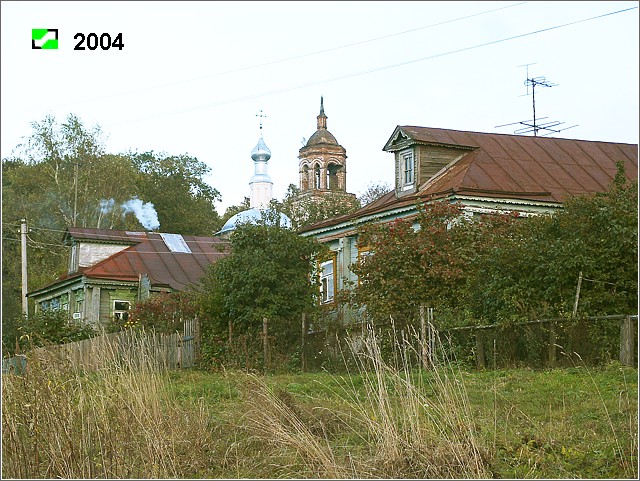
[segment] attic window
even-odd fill
[[[181,253],[192,253],[192,252],[186,242],[180,234],[175,234],[159,233],[168,249],[172,252]]]
[[[406,186],[412,185],[414,182],[414,162],[413,155],[412,151],[408,151],[401,154],[402,161],[403,175],[403,185]]]

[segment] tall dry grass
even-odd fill
[[[2,477],[10,478],[168,478],[197,476],[208,464],[207,454],[211,436],[204,405],[195,402],[179,404],[169,395],[166,365],[154,355],[151,337],[131,335],[124,350],[115,343],[104,342],[91,354],[94,370],[86,371],[62,349],[35,349],[29,352],[26,375],[3,375],[2,394]]]
[[[304,412],[286,393],[272,391],[261,378],[255,378],[255,385],[249,398],[248,420],[252,429],[271,445],[287,450],[301,462],[313,478],[488,478],[491,473],[477,438],[474,423],[462,377],[449,360],[441,357],[444,350],[440,348],[432,357],[441,356],[437,366],[426,376],[412,360],[420,358],[409,343],[395,339],[399,364],[385,360],[378,335],[372,328],[349,342],[350,354],[356,362],[357,373],[338,379],[344,390],[334,393],[344,401],[340,409],[333,408],[333,413],[351,433],[355,443],[349,446],[338,446],[330,441],[324,429],[315,429],[319,408],[314,416]]]

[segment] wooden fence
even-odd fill
[[[29,357],[47,358],[50,362],[69,363],[75,367],[90,371],[100,369],[115,362],[130,364],[143,363],[150,367],[158,367],[170,369],[186,368],[194,366],[200,347],[199,321],[195,318],[184,320],[183,333],[161,334],[151,331],[126,330],[114,333],[106,333],[92,338],[65,344],[36,348],[24,355],[15,357],[19,362],[15,362],[11,359],[3,360],[3,372],[20,372],[27,368]]]
[[[513,367],[519,366],[535,368],[566,367],[577,365],[599,365],[615,359],[628,366],[638,366],[638,315],[616,315],[570,319],[548,319],[518,322],[508,326],[494,325],[468,326],[445,329],[438,329],[432,308],[421,308],[419,322],[397,325],[392,322],[377,324],[372,328],[387,333],[381,339],[399,339],[404,344],[411,345],[417,361],[426,368],[432,367],[443,354],[449,359],[455,359],[478,369]],[[309,333],[306,319],[302,319],[301,364],[302,370],[315,369],[328,360],[328,356],[344,338],[366,331],[367,323],[349,323],[331,334],[324,330]]]

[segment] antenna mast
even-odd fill
[[[531,87],[533,118],[532,120],[523,121],[496,126],[495,128],[504,127],[512,125],[523,125],[525,126],[514,131],[514,134],[525,134],[533,132],[533,136],[538,136],[538,131],[547,131],[543,136],[569,129],[578,125],[578,124],[568,127],[557,129],[553,128],[565,123],[557,121],[550,121],[542,123],[537,122],[548,118],[548,117],[536,118],[535,91],[536,86],[549,87],[557,86],[558,84],[547,81],[545,77],[529,77],[528,65],[535,65],[535,63],[530,63],[519,66],[527,69],[526,79],[524,83],[527,88],[527,92],[525,95],[529,96],[529,87]]]

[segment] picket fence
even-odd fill
[[[59,363],[68,363],[74,367],[89,371],[98,370],[117,361],[129,364],[144,363],[149,366],[171,369],[188,368],[194,366],[200,347],[199,325],[198,318],[184,320],[182,332],[164,334],[142,330],[129,330],[113,333],[107,333],[88,339],[64,344],[42,347],[34,349],[24,355],[14,357],[3,361],[3,372],[12,372],[19,373],[28,368],[30,356]]]

